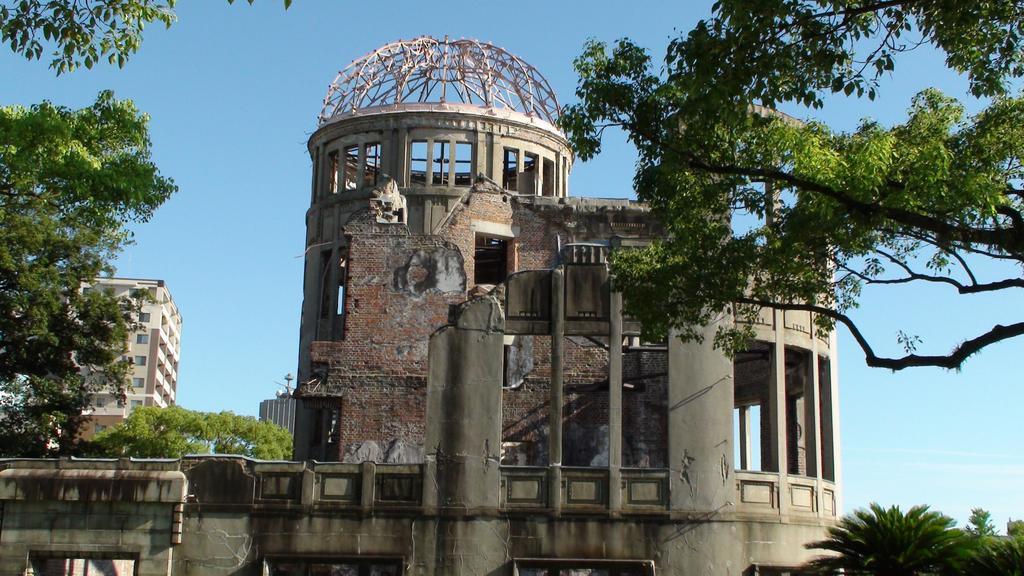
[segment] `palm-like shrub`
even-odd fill
[[[965,574],[972,576],[1024,576],[1024,538],[1004,539],[988,538],[983,542],[967,564]]]
[[[868,509],[860,509],[845,517],[835,526],[828,529],[828,539],[807,544],[807,548],[825,550],[834,554],[819,557],[808,564],[805,569],[815,572],[834,573],[841,569],[848,575],[901,576],[932,575],[956,573],[971,551],[971,544],[961,531],[955,529],[954,520],[937,512],[930,511],[927,506],[914,506],[904,514],[896,505],[887,509],[873,502]]]

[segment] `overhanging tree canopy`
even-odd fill
[[[110,259],[130,240],[124,224],[145,221],[176,188],[151,162],[146,115],[140,114],[130,101],[119,101],[105,91],[92,106],[75,111],[45,103],[31,108],[0,107],[0,456],[43,456],[75,453],[78,434],[93,394],[103,389],[122,390],[131,367],[121,359],[137,317],[135,303],[98,290],[83,294],[81,285],[110,270]],[[86,374],[79,371],[80,366],[90,367]]]
[[[41,59],[45,50],[51,50],[51,67],[59,73],[71,71],[80,66],[90,68],[103,60],[123,68],[129,57],[141,46],[143,30],[147,24],[156,23],[169,27],[177,20],[174,9],[177,0],[0,0],[0,41],[9,45],[14,52],[30,59]],[[286,9],[293,0],[283,0]],[[249,5],[256,0],[246,0]]]
[[[1021,182],[1024,151],[1024,100],[1010,94],[1012,83],[1024,73],[1024,54],[1021,49],[1024,9],[1018,2],[871,1],[859,0],[771,0],[754,4],[740,0],[720,0],[712,17],[670,43],[662,66],[656,66],[646,52],[626,39],[609,46],[592,41],[577,61],[579,102],[566,110],[561,122],[582,159],[598,154],[604,127],[621,126],[639,150],[636,191],[663,219],[670,237],[650,248],[618,253],[613,263],[616,280],[626,293],[627,308],[656,333],[676,329],[683,338],[699,338],[697,327],[729,310],[742,322],[719,329],[715,343],[731,351],[741,348],[752,334],[749,324],[762,306],[812,311],[818,328],[829,330],[837,321],[847,326],[865,353],[867,364],[896,370],[913,366],[958,367],[972,354],[993,343],[1024,334],[1024,322],[998,324],[981,334],[970,334],[951,351],[919,354],[917,337],[899,333],[904,355],[880,356],[849,315],[865,285],[940,284],[963,296],[1024,288],[1024,187]],[[867,120],[851,133],[838,132],[819,122],[800,122],[771,110],[781,104],[821,107],[828,93],[877,98],[882,76],[896,68],[900,54],[924,42],[944,52],[947,66],[968,76],[973,95],[992,98],[985,110],[968,117],[961,103],[934,90],[923,91],[912,101],[906,122],[890,128]],[[1008,275],[989,279],[974,271],[983,259],[1010,266]],[[744,230],[734,226],[729,214],[748,213],[760,220]]]

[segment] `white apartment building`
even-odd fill
[[[134,408],[141,406],[153,406],[166,407],[175,404],[182,322],[182,318],[163,280],[124,278],[99,278],[91,285],[84,286],[83,290],[111,290],[116,295],[128,296],[136,291],[143,290],[149,292],[150,300],[143,303],[138,320],[139,327],[130,337],[124,358],[134,364],[125,402],[121,401],[114,392],[98,394],[90,414],[92,420],[83,427],[82,437],[87,439],[99,432],[124,420]]]

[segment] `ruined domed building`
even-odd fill
[[[622,314],[622,296],[608,276],[608,254],[652,242],[664,232],[647,208],[638,202],[568,196],[573,154],[557,125],[559,105],[543,75],[522,60],[491,43],[425,38],[391,43],[351,63],[331,84],[309,148],[313,169],[307,224],[294,462],[259,462],[227,457],[192,457],[174,461],[0,461],[0,501],[4,505],[0,547],[0,575],[39,571],[69,557],[131,563],[136,574],[230,574],[388,576],[428,574],[571,576],[792,574],[815,553],[803,548],[836,521],[840,494],[835,336],[816,332],[809,313],[763,309],[749,349],[732,360],[705,343],[644,342],[638,322]],[[44,544],[33,541],[49,525]]]

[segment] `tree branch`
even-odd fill
[[[769,302],[750,298],[740,298],[737,303],[787,310],[799,310],[822,314],[846,326],[864,353],[866,362],[868,366],[886,368],[896,371],[911,367],[920,367],[931,366],[957,370],[967,358],[989,345],[1011,338],[1024,335],[1024,321],[1005,326],[998,324],[988,331],[974,338],[962,342],[946,355],[926,355],[910,354],[900,357],[881,357],[876,354],[870,344],[851,318],[834,310],[817,305]]]
[[[874,279],[851,270],[847,266],[842,267],[868,282],[875,284],[892,284],[905,283],[913,281],[921,281],[947,284],[955,287],[960,294],[972,294],[996,291],[1009,288],[1024,288],[1024,279],[1013,278],[984,283],[979,283],[972,278],[972,284],[965,284],[955,279],[945,276],[941,276],[922,274],[914,271],[904,262],[896,257],[882,250],[875,249],[875,251],[901,268],[907,273],[907,277],[898,279]]]

